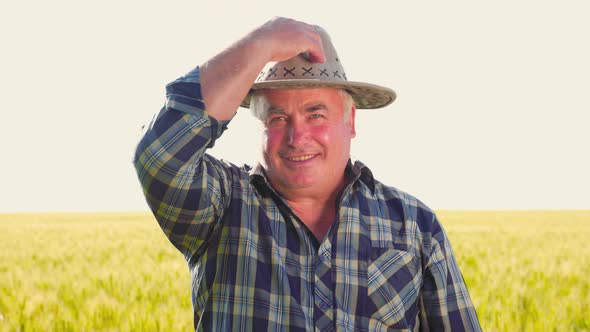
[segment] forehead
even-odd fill
[[[271,106],[287,105],[292,104],[298,104],[310,102],[337,103],[341,102],[341,96],[338,89],[334,88],[308,88],[304,89],[273,89],[263,90],[260,92]]]

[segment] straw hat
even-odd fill
[[[396,96],[395,92],[388,88],[368,83],[349,81],[341,61],[329,36],[323,28],[315,26],[321,37],[326,59],[324,63],[313,63],[308,60],[309,55],[301,54],[286,61],[275,63],[269,63],[261,72],[251,88],[250,92],[241,104],[242,107],[249,108],[250,98],[253,92],[264,89],[283,89],[329,87],[345,89],[353,98],[356,109],[372,109],[387,106],[395,100]]]

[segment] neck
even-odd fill
[[[319,242],[321,242],[336,219],[336,210],[337,200],[343,190],[346,183],[344,177],[337,186],[329,192],[317,193],[302,191],[279,192],[287,202],[289,206],[297,216],[307,227],[314,235]]]
[[[322,204],[316,201],[288,201],[289,205],[295,214],[306,226],[313,234],[318,241],[322,242],[336,218],[336,204],[335,200],[329,200]]]

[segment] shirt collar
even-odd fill
[[[349,159],[345,172],[350,182],[355,182],[360,179],[371,191],[374,195],[375,187],[375,181],[371,170],[359,160],[354,160]],[[263,166],[258,162],[254,167],[249,170],[250,182],[261,194],[272,192],[276,193],[267,177]]]

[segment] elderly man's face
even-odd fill
[[[264,165],[273,187],[284,195],[301,194],[330,194],[344,182],[344,171],[350,155],[350,141],[355,136],[354,123],[355,108],[345,113],[342,97],[337,89],[327,88],[317,88],[315,89],[284,89],[264,91],[269,108],[263,120],[265,125],[263,140],[263,151]]]

